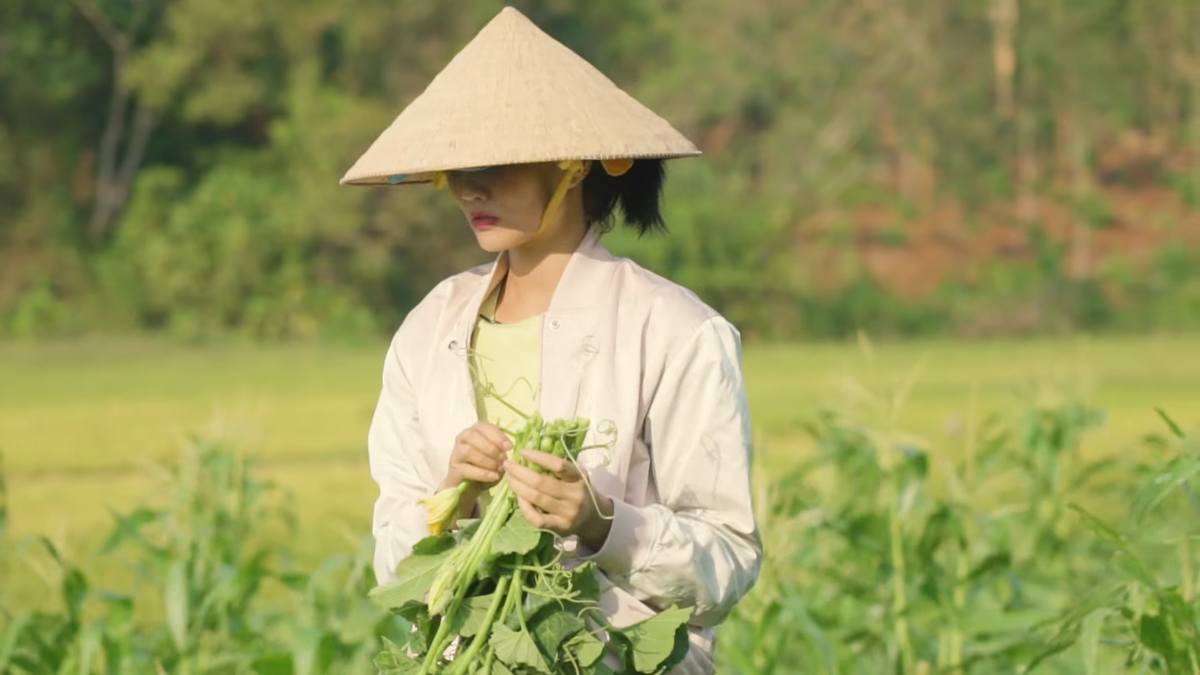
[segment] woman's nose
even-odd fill
[[[471,201],[480,200],[486,200],[488,197],[488,191],[485,185],[480,181],[470,178],[463,178],[461,184],[460,193],[462,199]]]

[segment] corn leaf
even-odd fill
[[[1101,628],[1108,610],[1097,610],[1087,616],[1082,623],[1080,638],[1083,663],[1086,675],[1097,675],[1097,663],[1101,633]]]
[[[21,639],[22,634],[31,623],[32,615],[24,613],[9,622],[2,641],[0,641],[0,672],[8,672],[8,667],[11,660]]]
[[[187,629],[189,610],[189,592],[187,574],[187,559],[179,559],[170,566],[168,570],[164,592],[165,611],[168,627],[177,648],[182,651],[188,647],[188,633]]]
[[[523,555],[533,550],[541,542],[542,532],[532,526],[520,512],[514,512],[501,529],[497,532],[492,544],[491,555],[496,556],[511,554]]]
[[[1081,518],[1084,525],[1094,533],[1104,539],[1113,544],[1118,546],[1123,550],[1127,549],[1127,542],[1123,536],[1113,528],[1102,520],[1098,518],[1081,506],[1073,503],[1068,506],[1078,513]]]
[[[142,528],[146,525],[153,522],[161,517],[159,512],[145,507],[141,507],[125,517],[113,511],[113,516],[116,521],[116,525],[100,549],[101,554],[109,553],[128,540],[137,540],[147,547],[154,548],[142,535]]]
[[[1143,615],[1140,622],[1138,636],[1144,646],[1160,655],[1168,661],[1172,660],[1175,650],[1169,628],[1161,615]]]
[[[257,658],[250,665],[251,671],[256,675],[294,675],[295,671],[291,655],[284,653],[274,653]]]
[[[1159,504],[1171,492],[1200,474],[1200,456],[1182,456],[1172,460],[1161,473],[1142,487],[1134,497],[1131,512],[1135,522],[1142,522],[1153,508]]]
[[[1171,430],[1173,434],[1180,439],[1184,439],[1185,435],[1181,428],[1165,411],[1158,407],[1155,407],[1155,411]]]
[[[500,660],[511,666],[526,666],[541,673],[551,675],[551,671],[539,651],[535,642],[527,633],[520,631],[515,631],[503,625],[498,625],[493,630],[490,641],[491,646]]]

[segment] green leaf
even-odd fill
[[[496,556],[512,553],[519,555],[523,555],[533,550],[541,542],[542,532],[532,526],[520,512],[514,512],[502,528],[497,532],[492,544],[491,555]]]
[[[579,593],[579,600],[598,604],[601,594],[600,583],[596,573],[596,567],[594,563],[589,562],[572,570],[571,587]]]
[[[180,559],[172,563],[168,570],[164,592],[165,611],[168,627],[177,648],[182,651],[187,648],[189,603],[189,596],[186,559]]]
[[[1100,632],[1104,619],[1108,612],[1104,610],[1097,610],[1088,615],[1082,622],[1080,637],[1082,656],[1086,675],[1096,675],[1100,636]]]
[[[481,523],[481,519],[468,519],[458,520],[456,523],[458,530],[450,534],[456,543],[461,543],[472,538],[479,527]]]
[[[1131,514],[1136,522],[1142,522],[1151,510],[1161,502],[1169,493],[1190,480],[1200,474],[1200,456],[1183,456],[1173,459],[1159,475],[1139,489],[1133,500]]]
[[[437,629],[440,625],[440,621],[436,622],[431,618],[427,611],[422,611],[418,616],[414,623],[417,630],[408,636],[408,645],[411,649],[419,654],[424,655],[428,650],[436,633]]]
[[[444,533],[439,535],[426,537],[415,544],[412,549],[411,556],[430,556],[437,555],[452,548],[456,543],[454,536],[450,533]]]
[[[7,672],[9,663],[16,650],[16,645],[20,644],[22,634],[33,618],[30,613],[23,613],[11,621],[8,625],[3,638],[0,642],[0,673]]]
[[[1181,428],[1169,415],[1159,407],[1155,407],[1155,411],[1171,430],[1176,437],[1180,439],[1184,439],[1185,435]]]
[[[415,675],[421,671],[421,663],[411,658],[406,651],[385,637],[381,637],[385,648],[375,656],[373,662],[381,675]]]
[[[596,663],[604,653],[605,648],[604,643],[585,631],[576,634],[566,643],[566,649],[572,653],[582,666],[589,667]]]
[[[1100,537],[1124,549],[1126,545],[1126,541],[1122,535],[1109,525],[1092,514],[1082,507],[1077,504],[1072,503],[1068,506],[1079,514],[1085,526]]]
[[[494,660],[491,666],[492,672],[490,675],[516,675],[505,665],[498,660]]]
[[[685,625],[680,625],[675,632],[673,648],[671,652],[668,656],[659,666],[656,672],[660,673],[664,673],[668,672],[683,661],[686,657],[690,648],[690,644],[687,629]]]
[[[452,633],[466,637],[472,637],[477,634],[485,619],[495,594],[464,598],[463,602],[454,612],[450,619],[450,629]]]
[[[310,629],[302,631],[293,640],[293,650],[295,670],[296,675],[321,675],[328,672],[335,656],[335,636],[330,632]]]
[[[1151,589],[1158,590],[1159,584],[1143,559],[1135,553],[1130,551],[1117,551],[1112,560],[1113,565],[1130,578],[1137,581]]]
[[[634,666],[639,673],[653,673],[676,649],[676,631],[687,622],[692,613],[691,609],[673,607],[645,620],[617,631],[629,641]]]
[[[509,665],[523,665],[545,674],[550,675],[551,672],[532,638],[526,633],[513,630],[502,624],[494,627],[490,640],[490,644],[499,659]]]
[[[1139,630],[1139,639],[1147,648],[1158,653],[1169,661],[1175,650],[1168,626],[1161,615],[1142,615]]]
[[[285,653],[275,653],[258,657],[252,663],[250,667],[252,672],[256,675],[293,675],[295,671],[291,656]]]
[[[436,553],[419,553],[415,546],[413,554],[407,557],[396,567],[396,579],[371,590],[369,596],[383,607],[390,609],[401,609],[408,603],[414,602],[423,603],[435,577],[454,550],[452,537],[440,534],[439,538],[443,538],[452,545],[439,544],[435,547],[431,541],[423,550],[434,550]]]
[[[158,519],[161,515],[156,511],[142,506],[127,516],[123,516],[113,511],[113,516],[118,522],[100,550],[101,554],[109,553],[121,544],[128,540],[144,541],[141,532],[142,527]]]
[[[563,642],[585,628],[583,620],[572,614],[560,611],[553,607],[549,607],[531,618],[529,625],[536,643],[542,648],[543,654],[554,656]]]

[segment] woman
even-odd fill
[[[643,232],[662,226],[658,208],[664,160],[699,154],[692,143],[510,7],[485,27],[381,135],[343,179],[344,184],[377,185],[429,182],[448,188],[472,226],[482,249],[498,254],[494,262],[445,279],[407,315],[392,342],[383,368],[383,387],[369,434],[369,465],[381,492],[374,509],[375,571],[380,584],[390,580],[413,544],[429,534],[421,499],[469,480],[462,516],[482,507],[487,488],[506,480],[520,499],[520,509],[533,524],[560,534],[569,556],[595,562],[602,575],[602,611],[620,628],[673,604],[692,607],[689,656],[673,673],[712,673],[715,629],[757,580],[763,550],[752,510],[749,472],[751,429],[740,363],[740,336],[734,327],[689,291],[608,252],[598,239],[620,209],[627,224]],[[578,416],[610,425],[615,434],[611,448],[585,451],[576,466],[540,452],[523,450],[524,456],[554,473],[544,476],[506,460],[512,443],[500,429],[520,426],[481,389],[489,383],[517,408],[540,411],[546,419]]]

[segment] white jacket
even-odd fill
[[[763,548],[752,508],[750,474],[752,431],[742,372],[740,334],[730,323],[684,288],[625,259],[613,257],[590,229],[565,269],[543,321],[540,413],[547,419],[580,416],[591,420],[593,430],[602,423],[616,425],[615,447],[585,451],[579,458],[595,489],[613,498],[615,515],[607,542],[598,552],[576,549],[575,555],[594,561],[604,574],[601,608],[614,626],[623,627],[673,604],[694,607],[689,658],[672,673],[711,673],[715,628],[758,580]],[[497,260],[443,280],[408,314],[394,337],[384,363],[382,390],[369,432],[370,470],[381,491],[374,508],[375,572],[380,584],[393,579],[396,566],[428,532],[424,508],[415,502],[433,493],[445,476],[456,435],[479,420],[466,350],[481,303],[503,276],[507,259],[502,253]],[[611,438],[589,436],[587,444]]]

